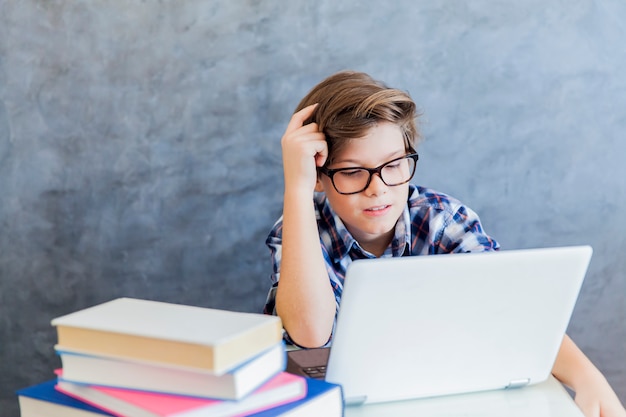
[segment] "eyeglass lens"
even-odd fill
[[[334,185],[337,191],[341,193],[356,193],[362,191],[368,187],[371,176],[375,173],[363,168],[355,168],[347,170],[341,170],[334,173],[333,180]],[[389,186],[399,185],[408,182],[414,173],[416,162],[413,157],[407,156],[407,157],[391,161],[378,168],[378,171],[383,182]]]

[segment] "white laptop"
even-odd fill
[[[572,313],[592,255],[589,245],[558,248],[513,250],[495,252],[361,260],[353,262],[348,269],[334,337],[327,364],[325,380],[342,384],[346,404],[370,403],[519,387],[545,381],[549,376]]]

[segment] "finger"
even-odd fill
[[[307,143],[320,142],[325,144],[325,135],[317,129],[317,125],[314,123],[310,124],[302,127],[292,132],[286,132],[282,138],[281,141],[282,146],[301,146]]]
[[[327,159],[328,155],[328,149],[327,144],[325,141],[321,142],[316,150],[315,158],[316,166],[318,167],[322,167],[325,163]]]
[[[327,159],[327,154],[325,153],[319,153],[315,155],[316,166],[319,167],[323,167]]]
[[[320,132],[317,123],[313,122],[311,123],[310,123],[295,129],[294,132],[286,132],[286,134],[297,132],[296,136],[297,135],[302,134],[310,134],[312,133],[322,135],[322,137],[324,137],[324,133]]]
[[[313,114],[314,110],[318,105],[318,103],[315,103],[304,108],[294,114],[291,119],[286,129],[286,133],[293,131],[303,126],[304,122]]]
[[[281,143],[284,152],[296,152],[305,154],[317,158],[319,154],[325,162],[328,154],[328,149],[324,134],[318,131],[303,132],[304,127],[296,132],[283,137]]]

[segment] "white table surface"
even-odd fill
[[[412,417],[479,417],[583,417],[583,415],[561,383],[551,376],[547,381],[537,384],[518,389],[489,391],[477,393],[382,403],[358,406],[346,406],[345,411],[345,417],[371,417],[375,416]]]

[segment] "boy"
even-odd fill
[[[312,89],[298,106],[282,138],[285,185],[283,217],[276,223],[267,240],[273,259],[272,287],[265,308],[266,313],[280,315],[289,341],[303,347],[330,346],[340,301],[345,271],[351,260],[370,257],[404,256],[499,250],[499,244],[483,231],[479,218],[472,210],[447,195],[410,184],[418,158],[415,150],[419,136],[415,123],[417,107],[406,92],[390,88],[362,73],[347,71],[332,75]],[[576,401],[586,416],[626,416],[626,412],[604,377],[566,335],[553,369],[554,376],[576,391]]]

